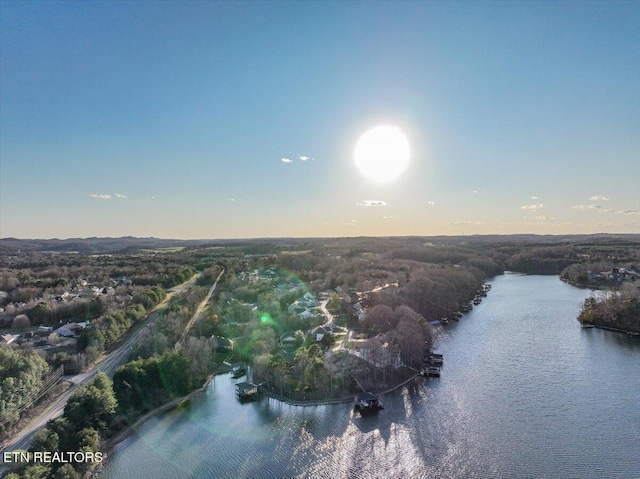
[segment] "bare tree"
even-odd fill
[[[366,314],[363,325],[365,330],[371,335],[375,335],[386,332],[394,328],[397,323],[392,310],[389,306],[383,305],[377,305],[366,312]]]
[[[23,332],[27,330],[31,325],[30,321],[27,315],[23,314],[20,314],[15,317],[12,323],[12,328],[17,331]]]

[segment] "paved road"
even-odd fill
[[[189,286],[195,283],[198,275],[194,275],[190,280],[170,289],[166,297],[142,323],[124,340],[110,352],[97,364],[88,371],[75,376],[68,380],[74,385],[63,394],[52,401],[44,411],[30,421],[20,432],[15,435],[4,445],[0,452],[28,448],[35,433],[49,421],[62,415],[67,402],[79,386],[91,380],[97,372],[101,371],[112,377],[117,367],[126,362],[130,350],[144,330],[158,318],[160,309],[177,293],[182,291]],[[0,466],[0,475],[3,471]]]
[[[328,310],[327,306],[329,299],[324,299],[320,304],[320,308],[327,318],[327,321],[321,326],[326,327],[330,327],[334,326],[334,318],[332,314]],[[336,343],[332,349],[334,351],[338,351],[342,349],[348,349],[347,347],[352,331],[345,327],[346,331],[345,337],[340,341]]]

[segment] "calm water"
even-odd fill
[[[376,417],[353,416],[351,405],[298,408],[267,399],[243,405],[234,399],[233,380],[227,376],[218,377],[208,390],[186,410],[172,412],[145,422],[137,437],[124,441],[111,457],[100,479],[159,478],[305,478],[309,477],[396,478],[640,478],[640,339],[596,329],[582,330],[575,319],[581,302],[591,292],[566,285],[556,277],[509,274],[496,278],[487,299],[459,322],[451,324],[440,332],[437,349],[446,357],[441,379],[418,380],[409,387],[384,397],[386,409]]]

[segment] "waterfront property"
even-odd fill
[[[368,477],[437,479],[444,477],[577,477],[588,479],[640,477],[638,411],[640,384],[630,379],[640,368],[640,339],[597,329],[582,329],[575,319],[580,303],[591,293],[559,282],[558,277],[508,274],[494,279],[491,301],[441,332],[437,342],[437,351],[447,356],[446,381],[416,381],[397,391],[384,394],[384,413],[365,417],[354,413],[353,395],[348,404],[294,407],[263,395],[248,408],[234,397],[235,382],[228,376],[218,376],[205,393],[194,398],[190,408],[177,409],[148,421],[137,430],[136,436],[120,444],[110,456],[99,479],[165,479],[183,477],[214,479],[221,477]]]
[[[384,409],[383,405],[379,398],[375,395],[369,392],[364,392],[354,395],[355,410],[362,413],[375,412],[379,411],[380,409]]]
[[[426,375],[430,377],[440,377],[441,371],[439,366],[429,366],[426,370]]]
[[[258,392],[257,385],[249,382],[236,383],[235,387],[236,395],[241,399],[253,399],[257,397]]]
[[[443,355],[441,354],[435,353],[431,353],[427,359],[430,364],[437,365],[442,365],[443,363]]]

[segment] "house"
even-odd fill
[[[590,271],[588,271],[587,274],[590,281],[604,280],[606,278],[601,273],[597,273]]]
[[[234,343],[231,339],[225,337],[219,336],[211,336],[214,341],[214,346],[217,351],[224,352],[229,352],[233,351]]]
[[[33,331],[34,336],[40,339],[41,340],[48,337],[53,331],[52,327],[39,326],[35,331]]]
[[[364,320],[365,316],[365,312],[362,303],[358,302],[353,305],[353,316],[359,320],[360,321]]]
[[[310,330],[308,334],[312,337],[312,341],[321,341],[326,334],[332,335],[333,334],[333,330],[328,326],[318,326]]]
[[[287,331],[280,336],[278,341],[281,346],[290,345],[294,345],[296,342],[295,331]]]
[[[4,335],[0,335],[0,344],[6,346],[11,344],[15,342],[19,337],[19,335],[6,334]]]
[[[58,328],[54,332],[60,336],[69,337],[73,337],[86,327],[86,322],[83,326],[77,323],[73,322],[74,323],[68,323]]]
[[[290,305],[289,305],[287,309],[290,314],[299,314],[305,311],[306,309],[304,306],[299,303],[299,301],[295,301]]]
[[[313,313],[307,309],[304,310],[304,311],[298,314],[299,317],[303,319],[310,319],[315,317],[315,314]]]

